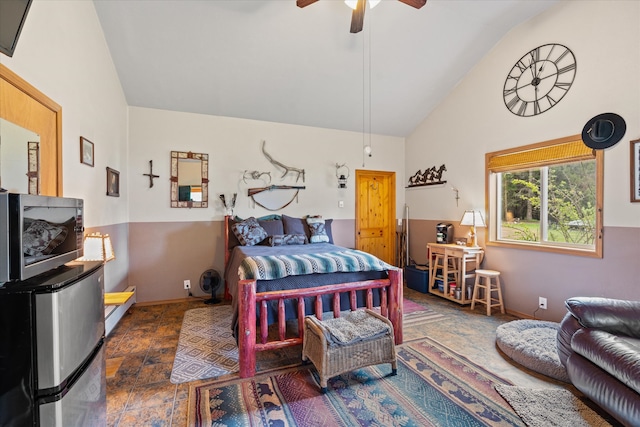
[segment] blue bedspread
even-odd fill
[[[243,259],[238,269],[238,274],[240,279],[272,280],[290,276],[321,273],[383,271],[395,268],[370,254],[356,250],[342,248],[337,251],[301,254],[285,254],[254,256],[250,256]]]

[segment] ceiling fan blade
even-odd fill
[[[353,11],[352,16],[350,32],[355,33],[361,32],[363,28],[363,24],[366,2],[366,0],[358,0],[356,7]]]
[[[419,9],[425,5],[427,0],[398,0],[401,2],[405,4],[413,7],[417,9]]]
[[[303,8],[314,3],[318,1],[319,0],[296,0],[296,3],[298,7]]]

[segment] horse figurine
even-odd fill
[[[425,169],[425,171],[422,177],[422,183],[427,183],[432,181],[434,172],[435,172],[435,167],[431,167],[427,169]]]
[[[411,186],[420,184],[421,174],[422,174],[421,170],[418,170],[416,173],[409,178],[409,185]]]
[[[440,182],[442,177],[443,172],[444,172],[447,170],[445,164],[442,164],[438,169],[433,172],[432,178],[433,182]]]

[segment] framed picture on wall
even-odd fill
[[[640,202],[640,139],[631,141],[630,150],[630,188],[631,192],[630,199],[631,202]]]
[[[92,167],[94,166],[94,144],[87,139],[81,136],[80,139],[80,159],[81,163],[88,165]]]
[[[106,167],[107,175],[107,189],[106,196],[119,197],[119,172],[111,168]]]

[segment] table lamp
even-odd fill
[[[108,234],[102,235],[96,232],[85,236],[84,245],[84,256],[78,259],[78,261],[102,261],[105,263],[114,259],[115,257],[111,240]]]
[[[485,221],[481,212],[477,210],[466,210],[460,222],[460,225],[470,226],[470,230],[469,235],[470,238],[467,242],[467,246],[477,247],[477,236],[476,227],[486,227]]]

